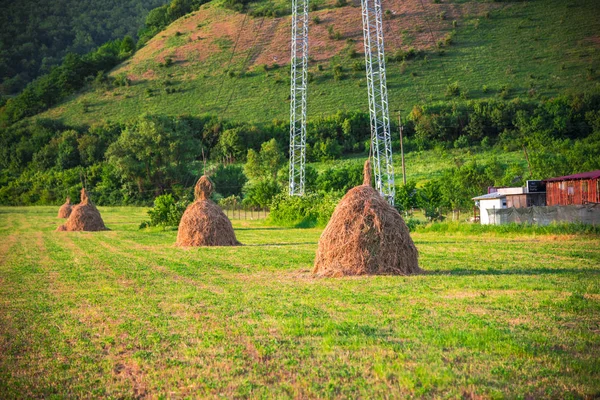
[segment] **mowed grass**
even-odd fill
[[[232,397],[303,398],[494,397],[575,398],[600,395],[600,239],[596,236],[553,236],[413,234],[426,275],[410,277],[379,276],[336,279],[312,278],[310,271],[320,233],[318,229],[283,229],[249,221],[235,221],[236,234],[244,247],[184,249],[174,247],[176,231],[141,232],[136,227],[146,216],[143,208],[99,208],[110,231],[94,233],[57,233],[56,207],[0,208],[0,392],[3,398],[46,397]]]

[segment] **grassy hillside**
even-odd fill
[[[389,0],[383,2],[387,12],[385,21],[386,49],[389,58],[388,81],[391,111],[409,109],[416,103],[447,99],[448,85],[457,84],[459,89],[452,94],[465,98],[550,96],[567,91],[597,87],[600,65],[600,19],[600,4],[593,0],[558,0],[511,2],[446,1],[440,3],[411,1]],[[145,112],[172,115],[214,113],[226,119],[257,122],[288,118],[288,77],[289,43],[290,17],[251,17],[224,8],[214,0],[196,12],[176,21],[127,61],[112,72],[113,76],[127,75],[131,82],[130,87],[105,87],[88,90],[44,114],[45,117],[61,118],[70,123],[90,123],[102,120],[124,121]],[[312,80],[309,90],[309,116],[332,113],[341,109],[366,109],[366,90],[364,78],[360,8],[353,5],[334,7],[331,3],[323,2],[311,13],[310,42]],[[333,68],[340,64],[344,70],[340,81],[334,78]],[[284,12],[278,2],[274,8]],[[410,48],[415,50],[416,56],[411,56]]]
[[[413,233],[420,255],[420,265],[429,273],[415,277],[379,276],[318,280],[310,274],[320,230],[264,227],[260,222],[234,221],[237,236],[245,247],[182,249],[174,246],[176,231],[137,231],[137,225],[146,217],[143,208],[100,208],[110,232],[56,234],[56,207],[0,208],[0,350],[0,391],[6,399],[27,397],[192,398],[413,398],[592,398],[600,392],[598,317],[600,309],[600,244],[597,236]]]

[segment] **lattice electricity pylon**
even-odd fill
[[[304,195],[305,172],[306,126],[307,87],[308,73],[308,6],[309,0],[292,0],[292,30],[291,53],[291,86],[290,109],[290,154],[289,177],[289,195]]]
[[[373,169],[376,189],[393,205],[395,192],[390,128],[385,63],[381,0],[361,0],[367,84],[368,90],[371,131],[371,142],[373,161]]]

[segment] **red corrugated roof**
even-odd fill
[[[600,178],[600,170],[597,170],[593,171],[582,173],[565,176],[546,179],[543,181],[546,182],[560,181],[569,180],[573,180],[592,179],[596,179]]]

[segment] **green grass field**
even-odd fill
[[[405,2],[412,9],[383,22],[390,27],[386,50],[389,57],[400,48],[405,50],[412,46],[426,51],[426,55],[407,61],[403,67],[400,62],[389,62],[387,71],[390,112],[401,110],[406,115],[415,104],[452,100],[446,97],[447,85],[457,82],[465,99],[553,96],[570,91],[581,91],[598,87],[600,64],[598,33],[600,29],[600,4],[595,0],[532,0],[520,2],[491,3],[462,0],[437,4],[427,1],[424,10],[418,1]],[[289,112],[289,69],[282,66],[289,63],[287,49],[278,62],[282,68],[265,71],[250,65],[243,77],[228,77],[226,69],[233,50],[232,40],[220,38],[213,41],[217,46],[202,63],[195,52],[183,53],[181,62],[167,68],[162,67],[156,52],[145,50],[116,69],[115,75],[125,70],[139,76],[149,73],[149,78],[136,81],[133,86],[108,89],[89,89],[41,115],[48,118],[59,118],[70,124],[94,123],[105,120],[126,121],[146,112],[171,115],[212,113],[229,120],[265,123],[276,119],[287,120]],[[309,84],[308,117],[333,114],[339,110],[368,110],[367,93],[364,70],[354,65],[363,61],[362,52],[351,58],[341,50],[325,61],[312,61],[309,66],[313,79]],[[156,40],[165,40],[172,54],[177,54],[178,46],[193,41],[190,37],[211,24],[236,13],[211,3],[204,6],[215,21],[201,21],[190,32],[185,29],[186,18],[177,21],[166,31],[157,35]],[[363,37],[359,28],[338,40],[334,40],[319,32],[328,24],[343,29],[343,20],[327,19],[330,9],[311,12],[311,19],[319,15],[325,20],[318,26],[313,23],[311,40],[336,47],[349,38],[361,43]],[[245,51],[239,51],[230,69],[238,72],[243,69]],[[343,80],[334,80],[333,64],[343,65]],[[436,42],[443,40],[454,31],[451,44],[436,49]],[[270,40],[270,35],[256,39],[259,54],[263,42]],[[360,14],[360,7],[346,7],[344,12]],[[397,10],[403,1],[383,5]],[[447,10],[451,17],[441,22],[439,15]],[[461,6],[471,3],[473,12]],[[253,23],[258,25],[260,18],[250,18]],[[150,42],[146,49],[152,49],[155,42]],[[287,40],[287,36],[280,36],[277,41]],[[236,33],[240,27],[236,25],[231,28]]]
[[[138,231],[137,226],[146,216],[143,208],[99,208],[110,231],[97,233],[57,233],[56,207],[0,208],[0,392],[2,398],[79,397],[142,398],[218,397],[259,398],[401,398],[405,397],[480,398],[589,398],[600,395],[600,239],[596,236],[482,235],[414,233],[425,275],[410,277],[378,276],[320,280],[310,275],[320,229],[284,229],[247,221],[233,222],[242,247],[187,249],[174,248],[176,231]]]

